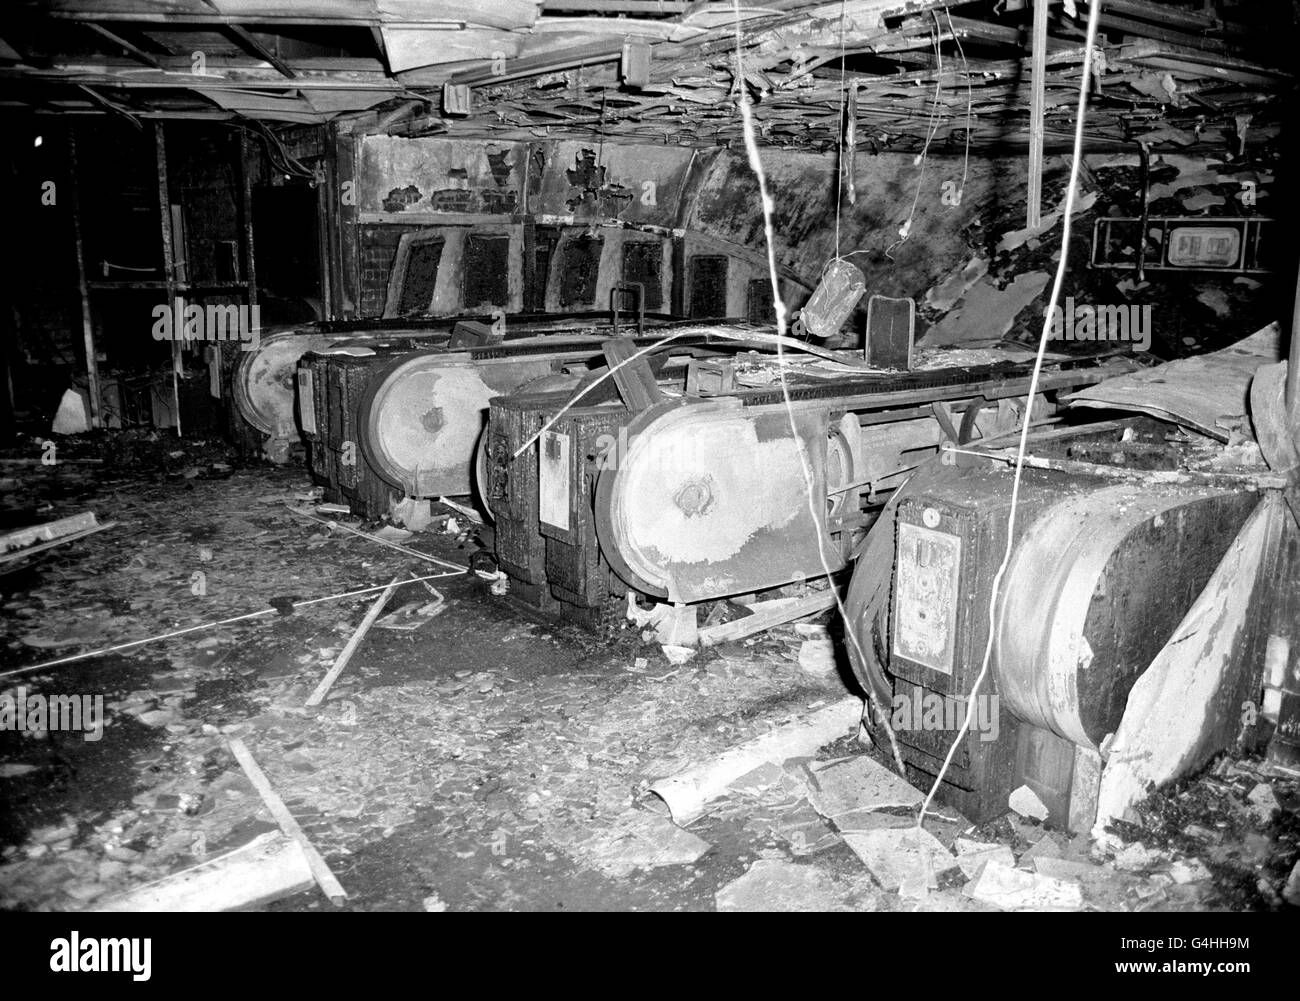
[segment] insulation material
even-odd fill
[[[390,70],[395,73],[427,66],[453,62],[493,59],[499,53],[508,58],[515,58],[519,53],[518,35],[509,32],[483,28],[432,28],[383,25],[381,29]]]
[[[341,89],[303,89],[294,96],[286,96],[255,91],[211,88],[197,90],[221,108],[255,120],[283,121],[307,124],[323,122],[338,113],[366,110],[390,100],[397,92],[397,88],[347,90]]]
[[[947,312],[965,295],[976,282],[987,274],[989,269],[989,260],[976,254],[960,271],[951,274],[939,284],[926,291],[925,305],[940,312]]]
[[[1150,786],[1164,784],[1194,769],[1232,742],[1241,726],[1241,697],[1250,628],[1267,553],[1277,544],[1287,512],[1279,496],[1271,494],[1257,507],[1220,563],[1214,575],[1173,636],[1131,690],[1123,719],[1109,748],[1101,781],[1094,838],[1106,838],[1105,827],[1146,796]]]
[[[391,100],[394,94],[388,91],[362,90],[313,89],[301,91],[303,98],[323,119],[327,119],[339,113],[366,110]]]
[[[855,697],[848,697],[775,729],[759,737],[725,751],[716,758],[652,784],[649,789],[665,803],[675,823],[683,826],[703,815],[709,802],[725,794],[730,784],[766,762],[780,763],[790,758],[810,755],[819,747],[846,734],[859,723],[863,710],[863,702]]]
[[[1064,213],[1064,196],[1056,209],[1044,216],[1038,226],[1016,230],[1005,234],[998,243],[996,250],[1000,252],[1013,250],[1032,239],[1046,236],[1060,221]],[[1097,201],[1097,191],[1079,195],[1075,202],[1072,218],[1082,215],[1091,209]]]
[[[282,121],[309,124],[323,120],[323,116],[306,100],[300,97],[288,97],[254,92],[216,89],[197,89],[197,92],[208,98],[224,110],[235,112],[248,119]],[[383,100],[390,96],[383,91],[377,95]]]
[[[995,280],[985,276],[963,298],[960,305],[927,331],[924,337],[927,346],[992,344],[1001,339],[1011,328],[1018,315],[1046,289],[1049,279],[1047,272],[1033,272],[1019,275],[1005,289],[999,289]]]
[[[1282,359],[1280,329],[1273,323],[1230,347],[1204,355],[1174,361],[1149,369],[1117,377],[1072,394],[1068,405],[1140,412],[1187,426],[1221,441],[1228,441],[1228,429],[1241,426],[1248,411],[1248,394],[1251,380],[1259,367]]]

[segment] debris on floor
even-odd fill
[[[356,654],[316,707],[304,705],[389,580],[410,573],[407,556],[353,534],[308,525],[282,506],[300,487],[287,471],[240,472],[204,483],[190,499],[194,530],[161,521],[168,504],[113,508],[134,541],[130,554],[104,534],[86,540],[86,554],[46,561],[30,588],[6,598],[5,649],[14,666],[30,662],[30,652],[133,639],[166,626],[221,619],[276,601],[374,587],[347,606],[312,605],[148,647],[148,657],[75,665],[8,680],[7,699],[70,687],[105,692],[100,742],[0,732],[0,783],[10,804],[0,877],[3,907],[67,910],[124,906],[177,890],[223,906],[235,902],[206,894],[205,873],[244,861],[267,874],[247,881],[261,907],[329,907],[315,889],[270,902],[302,881],[292,864],[257,854],[284,837],[229,748],[231,738],[245,742],[286,810],[350,894],[345,906],[448,910],[515,905],[546,891],[545,873],[562,864],[594,902],[610,879],[646,906],[876,910],[962,910],[1043,906],[1107,910],[1273,908],[1296,897],[1296,781],[1230,756],[1136,806],[1133,820],[1113,824],[1124,849],[1093,856],[1086,840],[1010,812],[997,823],[975,826],[936,803],[917,842],[916,811],[925,792],[900,778],[879,751],[855,740],[863,702],[803,668],[803,644],[831,640],[818,622],[779,626],[705,649],[666,674],[630,622],[612,646],[519,617],[471,573],[428,583],[400,583]],[[427,874],[424,889],[368,884],[352,875],[393,851]],[[102,783],[87,800],[41,795],[74,769],[119,769],[129,784]],[[189,566],[204,567],[207,594],[190,594]],[[188,619],[174,617],[177,590],[194,599]],[[101,565],[134,582],[126,600]],[[382,629],[410,614],[419,629]],[[262,571],[254,581],[244,571],[255,553]],[[671,808],[671,819],[647,808],[657,798]],[[429,550],[451,564],[455,550]]]
[[[774,859],[758,859],[745,874],[729,883],[716,893],[716,909],[722,912],[857,912],[873,910],[874,892],[869,883],[862,881],[850,883],[808,865]]]

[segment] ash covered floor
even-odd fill
[[[1097,909],[1102,910],[1272,909],[1299,902],[1297,782],[1268,772],[1259,761],[1221,758],[1202,774],[1153,796],[1108,852],[1014,813],[976,828],[945,807],[925,827],[939,844],[931,885],[917,887],[896,872],[920,794],[901,788],[865,807],[852,796],[879,779],[881,756],[848,733],[810,757],[757,768],[683,831],[651,808],[648,785],[857,691],[845,675],[812,675],[799,666],[800,635],[789,625],[675,665],[616,618],[602,636],[547,621],[471,574],[430,581],[447,600],[442,612],[409,632],[381,627],[432,598],[420,583],[402,586],[318,709],[303,705],[374,601],[374,594],[302,608],[1,680],[5,693],[103,695],[105,725],[98,741],[79,733],[0,731],[0,906],[10,909],[92,910],[119,894],[235,849],[277,826],[226,745],[240,737],[350,895],[346,907],[363,910],[758,909],[863,910]],[[7,485],[4,519],[14,525],[89,509],[118,527],[56,548],[3,575],[3,670],[259,610],[283,599],[306,599],[385,584],[397,573],[437,573],[438,568],[369,541],[305,521],[288,509],[310,490],[302,471],[240,467],[219,448],[145,434],[69,441],[55,466],[24,465]],[[477,547],[471,537],[425,532],[412,545],[465,565]],[[330,903],[315,889],[268,905],[273,909],[329,909]]]

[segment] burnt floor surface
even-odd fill
[[[227,748],[228,737],[241,737],[349,893],[348,908],[364,910],[708,910],[719,892],[758,864],[799,898],[767,897],[771,905],[853,910],[982,909],[953,880],[921,902],[882,888],[830,823],[809,808],[795,763],[748,784],[688,828],[696,838],[681,856],[655,855],[654,839],[665,833],[647,785],[852,691],[844,677],[809,675],[798,664],[800,637],[789,627],[673,665],[613,614],[600,634],[544,619],[473,573],[432,580],[444,607],[411,631],[384,628],[438,599],[420,582],[400,587],[321,707],[304,705],[375,596],[324,602],[0,680],[5,692],[103,696],[103,735],[0,731],[0,905],[10,909],[79,910],[240,846],[276,826]],[[385,584],[396,574],[439,574],[443,569],[291,513],[310,494],[302,469],[242,468],[209,446],[154,437],[153,461],[20,467],[2,515],[10,526],[90,509],[118,527],[52,550],[1,577],[3,670],[264,609],[277,601],[310,599]],[[1138,847],[1100,867],[1087,907],[1136,910],[1275,907],[1296,853],[1295,784],[1274,781],[1278,810],[1261,812],[1247,799],[1260,783],[1251,762],[1227,761],[1152,803],[1148,829],[1125,832]],[[958,835],[1001,842],[1024,860],[1036,853],[1093,863],[1082,840],[1012,817],[977,831],[955,818],[934,824],[934,833],[950,848]],[[476,547],[473,534],[422,532],[410,542],[443,560],[466,566]],[[274,910],[329,909],[315,890],[270,904]],[[1158,836],[1172,817],[1205,833],[1203,843]],[[828,761],[867,752],[848,734],[817,756]],[[67,457],[103,456],[103,441],[87,440],[66,448]]]

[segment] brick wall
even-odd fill
[[[415,231],[424,227],[410,225],[367,225],[360,228],[360,248],[361,292],[360,313],[361,317],[377,317],[382,315],[386,300],[389,277],[400,238],[405,233]]]

